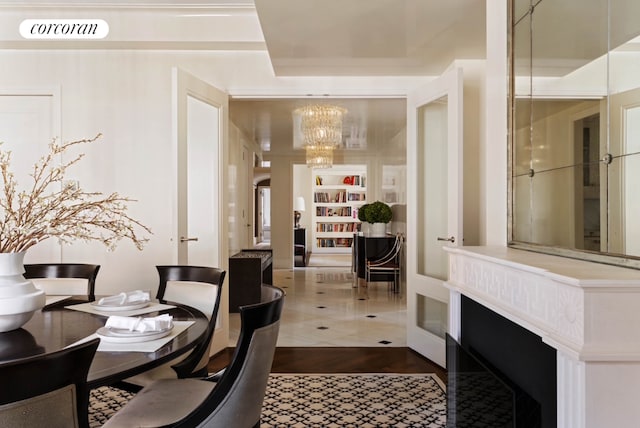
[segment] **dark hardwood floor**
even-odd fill
[[[446,384],[446,370],[408,348],[404,347],[304,347],[281,347],[276,349],[272,369],[273,373],[434,373]],[[216,372],[227,365],[233,353],[234,348],[229,348],[212,357],[208,366],[209,372]]]

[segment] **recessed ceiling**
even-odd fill
[[[485,59],[485,0],[449,0],[443,1],[403,0],[254,0],[275,74],[281,76],[354,75],[440,75],[456,59]]]
[[[254,0],[275,76],[438,76],[456,59],[485,59],[485,0],[452,0],[442,1],[406,0]],[[346,107],[349,112],[345,119],[343,134],[346,150],[377,150],[387,144],[406,127],[406,100],[400,99],[357,99],[321,100]],[[233,100],[230,104],[230,118],[246,133],[257,141],[266,152],[285,154],[297,149],[293,143],[292,110],[314,100],[292,99],[255,101]],[[358,144],[358,137],[366,134],[366,145]]]
[[[393,99],[295,99],[247,100],[231,100],[229,110],[230,119],[244,134],[257,142],[263,150],[275,154],[288,154],[303,147],[294,144],[292,111],[299,107],[310,104],[331,104],[346,108],[347,112],[343,121],[343,132],[344,150],[377,150],[381,144],[388,143],[406,127],[406,100],[402,98]]]
[[[103,10],[113,14],[114,41],[107,40],[84,45],[83,49],[141,49],[204,50],[227,49],[262,50],[266,47],[276,77],[301,76],[439,76],[456,59],[480,59],[485,57],[485,0],[255,0],[255,10],[253,0],[34,0],[30,1],[6,0],[0,3],[46,14],[48,9],[54,7],[67,14],[76,10]],[[262,100],[230,99],[230,119],[267,151],[274,153],[296,150],[293,146],[292,110],[314,101],[307,99],[280,99]],[[406,121],[406,104],[403,98],[371,99],[322,99],[348,108],[344,129],[345,139],[352,142],[365,134],[368,149],[373,149],[388,141],[404,129]],[[16,48],[35,49],[42,47],[20,40],[11,40]],[[60,42],[44,48],[78,49],[73,43]],[[308,93],[323,93],[321,88],[308,87]],[[150,26],[157,30],[148,34],[139,31]],[[148,25],[138,26],[141,13]]]

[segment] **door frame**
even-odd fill
[[[174,155],[172,188],[173,202],[173,226],[172,247],[174,264],[187,264],[188,253],[182,249],[188,246],[190,242],[181,242],[180,236],[187,236],[186,224],[188,200],[186,196],[187,190],[180,190],[180,183],[186,183],[187,165],[187,100],[189,96],[219,108],[219,131],[217,151],[218,167],[218,198],[217,202],[219,213],[216,225],[219,237],[217,245],[218,263],[218,268],[228,271],[229,246],[228,241],[228,165],[228,94],[175,66],[172,70],[172,119],[173,123],[172,148]],[[228,347],[229,325],[228,297],[229,293],[229,277],[228,275],[222,290],[218,321],[211,343],[210,355],[213,355]],[[226,99],[221,104],[218,99]]]

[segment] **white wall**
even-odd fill
[[[463,86],[463,203],[463,245],[481,245],[482,241],[484,224],[482,213],[486,206],[486,202],[482,197],[484,193],[483,184],[479,173],[484,169],[482,163],[481,150],[486,145],[484,116],[486,98],[485,85],[485,72],[486,62],[482,60],[468,60],[466,61],[456,61],[456,65],[463,68],[464,81]]]
[[[114,252],[109,253],[98,244],[77,243],[64,250],[64,261],[89,261],[103,265],[97,283],[98,293],[110,293],[125,289],[146,288],[155,289],[157,278],[154,265],[174,262],[171,251],[175,220],[172,216],[173,153],[171,143],[171,68],[177,65],[202,79],[230,92],[254,93],[279,91],[293,93],[308,93],[311,86],[320,85],[330,92],[369,93],[397,93],[420,82],[422,78],[373,78],[369,79],[337,78],[276,79],[272,74],[266,52],[206,52],[57,50],[12,51],[4,50],[0,52],[0,85],[5,89],[60,87],[62,140],[90,137],[101,131],[104,135],[102,141],[84,149],[87,157],[69,173],[69,178],[77,179],[84,189],[107,193],[116,191],[139,201],[130,205],[130,214],[152,228],[154,234],[144,251],[139,252],[126,241]],[[274,234],[291,232],[289,219],[274,218]],[[291,207],[291,192],[279,200],[275,192],[274,205]],[[286,244],[277,260],[291,260],[290,249]],[[291,171],[291,162],[286,162],[285,169]]]
[[[306,164],[293,164],[293,183],[292,201],[299,196],[303,197],[305,201],[305,211],[301,212],[300,227],[302,228],[306,228],[306,247],[308,251],[311,249],[311,241],[313,234],[312,226],[313,210],[313,191],[311,185],[313,177],[311,168],[307,167]]]
[[[152,228],[155,233],[146,249],[141,253],[126,242],[111,254],[96,244],[77,243],[64,252],[65,261],[91,261],[103,265],[97,284],[98,293],[108,293],[122,289],[155,288],[157,280],[154,265],[172,262],[172,240],[175,220],[172,216],[173,155],[171,145],[171,68],[177,66],[235,96],[303,96],[308,93],[329,93],[333,95],[402,96],[433,78],[408,76],[279,78],[274,76],[266,50],[242,51],[92,50],[34,50],[0,50],[0,89],[59,87],[61,95],[62,140],[90,137],[101,131],[104,135],[103,141],[85,149],[87,156],[69,176],[79,180],[84,189],[106,192],[116,191],[139,200],[130,206],[130,213]],[[506,11],[504,2],[488,1],[487,109],[477,111],[478,117],[486,118],[486,143],[479,144],[478,199],[478,242],[504,245],[506,241]],[[290,215],[274,218],[272,233],[274,237],[291,235],[292,213],[291,191],[281,198],[274,192],[273,205],[285,207]],[[272,186],[283,185],[290,189],[292,158],[272,163]],[[274,247],[276,267],[288,266],[292,259],[292,247],[289,242]],[[361,160],[345,157],[343,163],[357,163]]]
[[[482,114],[485,125],[484,132],[486,136],[485,142],[479,148],[480,161],[478,178],[480,182],[479,193],[480,209],[478,213],[481,219],[480,224],[485,226],[479,228],[479,244],[484,245],[495,245],[504,246],[507,242],[507,116],[508,111],[507,98],[508,81],[507,50],[508,19],[506,1],[486,0],[487,34],[487,52],[485,94],[485,108]]]

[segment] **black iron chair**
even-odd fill
[[[365,278],[367,285],[371,282],[382,281],[386,281],[393,284],[393,291],[397,293],[399,290],[402,259],[402,252],[404,241],[403,234],[397,234],[393,245],[389,251],[382,255],[372,259],[367,257],[365,260]]]
[[[227,272],[217,268],[209,267],[174,265],[167,266],[156,266],[159,276],[159,284],[156,298],[162,302],[172,302],[184,304],[194,307],[204,313],[208,317],[209,322],[206,339],[198,344],[186,357],[182,356],[161,366],[125,380],[115,386],[131,391],[136,391],[158,379],[196,377],[202,377],[208,374],[207,367],[210,357],[210,347],[218,316],[223,284]]]
[[[240,307],[241,325],[240,337],[230,364],[227,368],[217,375],[203,379],[166,379],[157,381],[142,390],[104,425],[104,428],[151,427],[180,427],[184,428],[205,427],[225,427],[242,428],[259,427],[261,411],[276,345],[284,297],[283,290],[271,286],[263,285],[261,303]]]
[[[34,280],[36,286],[44,290],[47,295],[77,295],[84,294],[84,291],[79,292],[85,286],[68,282],[60,281],[38,281],[38,279],[82,279],[87,280],[86,293],[88,301],[95,301],[95,284],[100,265],[88,264],[62,263],[56,264],[24,264],[25,271],[24,278]]]
[[[89,369],[99,343],[99,338],[52,353],[34,356],[0,364],[0,378],[4,386],[0,389],[0,427],[27,427],[31,428],[72,427],[85,428],[89,427],[88,416],[89,392],[86,382]]]

